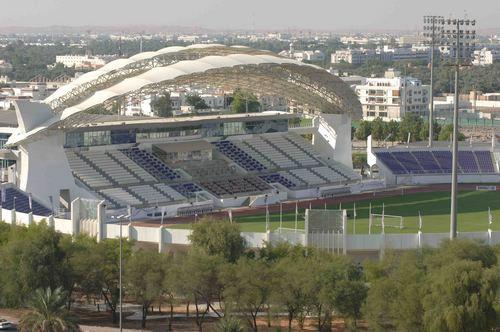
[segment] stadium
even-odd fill
[[[16,161],[8,175],[10,183],[16,184],[16,188],[30,195],[50,212],[69,212],[70,203],[74,198],[104,199],[110,212],[133,206],[137,217],[149,217],[160,206],[168,216],[200,213],[214,209],[247,205],[253,205],[339,193],[350,193],[360,179],[352,170],[350,139],[351,119],[360,117],[360,109],[355,94],[337,78],[316,67],[252,49],[211,45],[196,45],[188,48],[171,47],[159,51],[138,54],[128,59],[117,60],[94,72],[88,73],[59,90],[42,103],[18,101],[16,110],[19,126],[6,143],[11,157]],[[102,105],[107,106],[127,95],[159,91],[172,84],[206,84],[232,89],[241,88],[256,93],[276,94],[292,99],[307,110],[307,115],[272,111],[259,113],[214,115],[167,118],[131,117],[93,114],[88,111]],[[313,144],[302,138],[305,133],[315,137]]]
[[[3,128],[4,145],[0,152],[3,166],[2,202],[3,214],[9,213],[14,223],[22,213],[60,220],[71,218],[74,230],[87,228],[81,220],[98,218],[100,222],[90,233],[104,238],[104,225],[125,215],[131,221],[162,220],[166,218],[190,220],[201,215],[231,210],[243,209],[245,215],[256,215],[266,231],[273,230],[268,225],[272,218],[277,223],[278,208],[295,209],[295,234],[297,230],[298,202],[302,202],[303,215],[313,215],[312,205],[341,210],[336,204],[342,199],[364,201],[382,191],[407,186],[424,186],[450,183],[452,158],[449,146],[428,147],[400,146],[393,148],[373,148],[369,138],[367,153],[372,178],[364,180],[353,170],[351,144],[352,122],[361,118],[361,107],[356,94],[339,78],[318,67],[263,51],[242,47],[205,44],[185,47],[170,47],[154,52],[139,53],[127,59],[118,59],[93,72],[86,73],[58,90],[42,102],[18,101],[16,107],[17,128]],[[279,96],[287,101],[287,111],[271,109],[255,113],[192,115],[166,118],[109,114],[110,110],[131,100],[143,100],[146,96],[160,93],[170,87],[188,85],[212,86],[228,91],[240,89],[259,95]],[[493,141],[491,146],[462,146],[459,155],[460,183],[487,184],[499,182],[499,154]],[[352,227],[347,218],[356,218],[355,206],[351,210],[334,216],[336,227],[326,226],[329,235],[340,227],[345,235]],[[365,203],[363,215],[368,213],[370,227],[359,226],[358,231],[371,233],[372,207],[368,210]],[[403,227],[403,212],[398,212],[402,232],[419,231],[418,227]],[[76,202],[98,202],[98,213]],[[386,210],[378,211],[382,216],[382,229]],[[283,213],[279,211],[281,235]],[[417,210],[409,211],[415,219]],[[329,217],[317,214],[320,219]],[[380,222],[372,226],[380,228]]]

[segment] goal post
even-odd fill
[[[395,215],[381,214],[371,213],[369,216],[369,224],[370,234],[371,232],[371,228],[374,226],[381,227],[383,231],[386,227],[401,229],[405,228],[404,227],[404,220],[403,216]]]

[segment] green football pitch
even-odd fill
[[[419,210],[422,216],[424,233],[444,233],[449,232],[449,226],[450,196],[449,192],[433,192],[431,193],[422,193],[389,197],[371,200],[356,201],[356,213],[355,230],[356,234],[367,234],[369,221],[369,204],[371,203],[373,214],[382,214],[382,205],[385,205],[385,215],[395,215],[403,217],[404,229],[386,226],[395,223],[395,219],[386,218],[385,233],[414,233],[418,232],[419,218]],[[487,231],[489,223],[488,208],[490,208],[493,219],[491,230],[500,231],[500,192],[492,191],[461,191],[458,196],[458,232],[464,232]],[[258,214],[253,216],[233,217],[234,221],[240,224],[242,232],[265,232],[265,214]],[[341,209],[346,209],[348,214],[348,234],[354,233],[353,203],[343,203]],[[282,219],[284,228],[295,228],[295,211],[283,213]],[[280,226],[280,213],[270,214],[270,227],[273,231]],[[299,209],[298,218],[298,229],[304,229],[304,209]],[[171,225],[171,228],[191,228],[190,224]],[[381,233],[381,226],[372,226],[372,234]],[[327,205],[327,209],[339,209],[339,205]],[[379,220],[373,223],[380,224]]]

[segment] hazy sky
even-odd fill
[[[124,25],[172,25],[221,29],[314,29],[331,30],[354,29],[360,30],[379,29],[397,29],[414,30],[420,27],[423,14],[434,14],[447,16],[451,14],[461,16],[467,11],[469,17],[477,18],[482,29],[500,28],[500,0],[342,0],[176,0],[26,0],[20,1],[0,0],[2,10],[0,26],[41,26],[64,25],[70,26],[93,25],[109,26]]]

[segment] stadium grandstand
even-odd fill
[[[126,59],[118,59],[63,86],[43,102],[18,101],[16,105],[17,126],[0,151],[0,158],[10,162],[3,175],[2,201],[28,211],[35,208],[45,215],[68,213],[71,201],[77,198],[106,200],[108,212],[118,215],[133,206],[137,218],[154,217],[160,207],[170,216],[193,214],[229,207],[263,205],[291,199],[313,198],[355,192],[360,179],[352,169],[351,146],[351,120],[361,118],[361,108],[356,96],[341,80],[318,67],[250,48],[215,45],[195,45],[187,47],[170,47],[154,52],[141,53]],[[267,111],[258,113],[197,115],[165,118],[114,114],[104,114],[131,96],[139,97],[161,92],[174,85],[209,85],[228,91],[240,89],[256,94],[276,95],[287,99],[290,104],[300,105],[300,112]]]
[[[387,185],[420,185],[442,183],[450,183],[452,170],[452,153],[448,142],[436,142],[431,149],[418,143],[388,148],[373,148],[371,138],[369,136],[367,146],[368,162],[373,175],[378,172],[378,177],[384,178]],[[458,180],[462,183],[495,183],[500,181],[500,173],[499,168],[500,154],[496,149],[496,144],[493,140],[491,145],[482,143],[474,144],[467,142],[461,142],[458,155]]]

